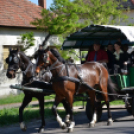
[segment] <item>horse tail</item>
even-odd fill
[[[118,99],[118,93],[116,91],[117,90],[117,86],[112,81],[110,77],[108,77],[108,86],[107,86],[108,94],[113,94],[113,95],[108,95],[109,98],[109,101],[117,100]],[[114,95],[115,94],[115,95]]]

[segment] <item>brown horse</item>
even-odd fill
[[[66,76],[67,76],[80,79],[85,83],[89,85],[89,86],[93,88],[97,85],[100,87],[99,89],[106,94],[102,94],[105,102],[107,106],[108,114],[108,125],[110,125],[113,123],[111,114],[109,106],[109,100],[107,92],[107,90],[112,93],[112,92],[116,92],[114,90],[115,86],[114,85],[110,79],[107,69],[101,64],[96,62],[90,62],[77,66],[69,64],[67,65],[68,67],[60,62],[58,60],[53,54],[51,51],[47,50],[45,50],[38,58],[37,69],[39,69],[41,67],[45,67],[49,66],[50,70],[52,74],[53,81],[52,82],[53,89],[55,90],[56,96],[54,104],[52,108],[52,110],[56,118],[60,125],[64,124],[62,121],[62,120],[58,114],[57,113],[56,108],[60,102],[65,98],[68,103],[70,115],[70,120],[71,122],[69,127],[68,128],[68,132],[71,132],[73,129],[75,125],[75,123],[73,117],[73,97],[77,91],[77,93],[81,93],[85,92],[89,95],[92,107],[94,108],[94,113],[92,119],[90,123],[90,127],[94,127],[95,124],[97,120],[96,110],[97,110],[95,95],[95,91],[90,89],[83,85],[79,86],[79,83],[77,83],[70,81],[67,79],[61,79]],[[78,69],[79,70],[81,70],[81,72],[82,76],[80,78],[79,73]]]
[[[16,71],[17,73],[18,69],[22,69],[20,70],[23,71],[23,77],[22,82],[21,84],[26,86],[42,88],[52,89],[52,88],[51,84],[47,84],[46,82],[49,82],[51,77],[51,73],[47,72],[45,72],[41,80],[44,82],[38,82],[34,81],[35,76],[36,78],[36,74],[35,71],[36,67],[35,65],[31,63],[30,59],[22,52],[18,51],[18,49],[16,50],[11,50],[10,48],[9,52],[10,52],[8,57],[7,57],[6,61],[8,65],[7,74],[6,74],[8,78],[12,79],[16,77]],[[36,97],[38,99],[39,103],[41,119],[41,126],[39,128],[38,132],[44,132],[45,123],[44,116],[44,96],[48,94],[47,93],[45,94],[37,93],[28,91],[24,91],[25,96],[24,97],[22,104],[19,109],[19,117],[20,127],[24,132],[27,129],[23,119],[23,111],[26,106],[31,102],[33,97]],[[65,100],[62,100],[63,105],[66,110],[68,116],[68,105]],[[66,123],[68,120],[68,118],[66,118]],[[30,82],[33,81],[35,82]]]

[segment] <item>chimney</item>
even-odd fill
[[[46,0],[38,0],[38,5],[46,9]]]

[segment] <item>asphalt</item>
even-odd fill
[[[134,119],[132,115],[128,114],[126,110],[112,110],[113,121],[113,126],[107,126],[107,111],[105,110],[104,109],[103,114],[101,120],[98,122],[96,124],[94,128],[89,128],[89,122],[85,114],[85,109],[82,110],[82,111],[74,116],[75,122],[76,123],[73,134],[114,134],[133,134],[134,132]],[[12,125],[7,127],[0,128],[0,134],[37,134],[37,131],[40,124],[40,120],[36,120],[32,122],[26,124],[27,126],[27,130],[26,132],[22,132],[19,127],[19,124]],[[56,122],[54,118],[50,119],[47,119],[46,121],[45,132],[43,133],[48,134],[63,134],[67,132],[67,129],[63,130],[59,127],[58,123]]]

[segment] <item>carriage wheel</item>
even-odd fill
[[[129,106],[126,108],[128,113],[131,114],[132,114],[132,103],[133,99],[129,99],[128,102],[129,102]]]
[[[128,107],[127,110],[128,113],[131,114],[132,114],[132,107]]]
[[[134,117],[134,96],[132,99],[132,114]]]
[[[90,122],[92,119],[93,113],[93,109],[90,103],[90,100],[88,100],[86,106],[86,114]],[[101,102],[97,102],[97,106],[99,106],[97,109],[97,121],[99,121],[102,115],[102,107]]]

